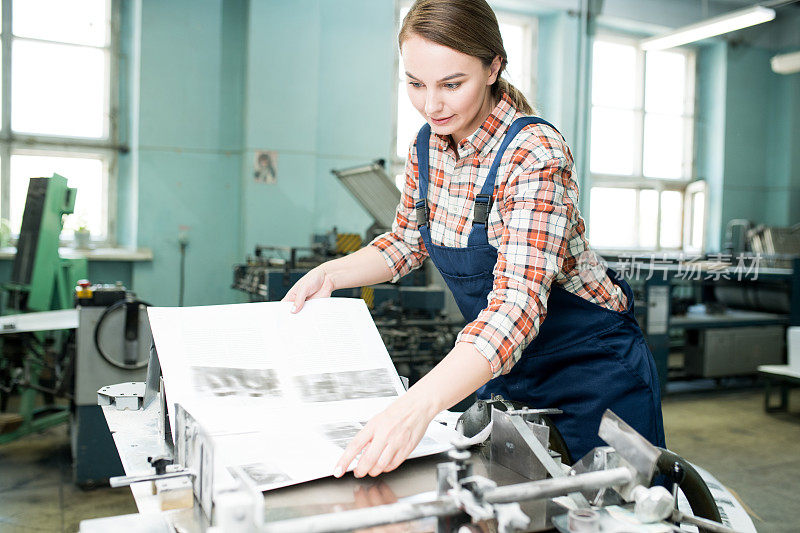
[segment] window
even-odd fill
[[[536,20],[529,17],[507,14],[495,11],[509,62],[503,77],[525,94],[529,101],[533,101],[532,95],[535,91],[535,44]],[[405,71],[401,57],[398,52],[397,111],[397,124],[395,157],[392,165],[397,186],[400,190],[404,185],[404,167],[409,145],[425,121],[412,105],[407,95]],[[404,2],[400,7],[397,28],[398,34],[403,20],[410,7],[410,2]]]
[[[623,249],[674,250],[702,247],[704,224],[705,197],[700,186],[694,185],[690,198],[687,188],[693,177],[694,81],[695,64],[693,52],[680,49],[646,52],[640,49],[635,40],[599,35],[593,44],[590,168],[592,182],[589,219],[590,241],[596,248]]]
[[[77,189],[75,213],[65,218],[62,240],[70,240],[78,227],[88,228],[95,242],[113,244],[114,206],[108,199],[113,197],[116,136],[112,122],[111,96],[115,89],[112,84],[115,61],[111,0],[82,0],[78,3],[59,0],[2,0],[2,104],[0,108],[0,216],[8,220],[14,237],[18,237],[30,177],[50,177],[54,172],[67,178],[69,186]]]

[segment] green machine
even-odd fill
[[[35,177],[30,180],[20,233],[10,281],[2,285],[4,299],[2,315],[18,315],[26,313],[72,309],[74,305],[74,289],[78,281],[87,277],[87,260],[83,258],[62,258],[59,253],[59,240],[63,225],[63,216],[74,212],[76,189],[67,187],[67,179],[55,173],[51,178]],[[2,348],[0,355],[0,444],[69,420],[69,408],[64,405],[56,405],[54,399],[70,390],[72,370],[69,353],[74,340],[74,332],[69,330],[15,332],[14,322],[4,321],[0,341]],[[19,396],[18,412],[8,414],[6,410],[12,395]],[[43,394],[44,402],[37,407],[37,394]]]

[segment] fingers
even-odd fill
[[[377,435],[373,435],[373,437],[369,444],[364,450],[361,456],[358,460],[357,466],[353,472],[356,478],[360,478],[368,475],[379,459],[387,444],[387,440],[385,436]]]
[[[355,508],[360,508],[369,507],[373,505],[370,501],[368,493],[366,488],[359,485],[354,490],[354,502]]]
[[[293,305],[291,311],[295,313],[299,312],[303,307],[308,295],[309,289],[308,285],[304,282],[298,289],[293,299]],[[300,284],[300,282],[297,283]]]
[[[337,464],[334,475],[339,478],[348,468],[360,451],[361,453],[354,471],[355,477],[359,478],[366,475],[375,476],[395,469],[406,459],[423,437],[430,421],[426,415],[419,413],[413,404],[409,406],[401,397],[384,411],[371,419],[349,444]]]
[[[317,290],[313,287],[313,283],[308,274],[297,281],[287,294],[282,301],[288,301],[292,303],[291,312],[296,313],[300,311],[309,297],[309,293],[315,292]]]
[[[388,441],[381,452],[379,457],[372,467],[368,469],[368,474],[373,477],[377,476],[387,470],[386,468],[395,456],[399,446],[398,446],[393,439]],[[361,466],[361,461],[359,461],[359,466]]]
[[[294,285],[284,296],[280,301],[283,302],[293,301],[296,294],[296,290]]]
[[[282,301],[288,301],[293,303],[291,312],[296,313],[303,308],[307,300],[321,297],[330,296],[332,289],[332,282],[326,279],[324,271],[317,268],[308,273],[295,283]]]
[[[374,488],[378,492],[379,496],[379,501],[383,503],[380,504],[386,504],[398,502],[398,498],[389,485],[383,482],[379,482]]]
[[[334,476],[338,478],[342,476],[347,470],[349,466],[355,458],[372,439],[372,431],[365,427],[351,441],[346,448],[343,454],[340,458],[334,470]]]
[[[368,506],[373,507],[397,502],[397,498],[391,489],[383,481],[379,481],[375,484],[368,487],[360,486],[366,494],[367,498]]]
[[[408,457],[416,446],[416,444],[412,441],[401,447],[394,456],[386,467],[385,471],[388,472],[392,471],[399,467]]]

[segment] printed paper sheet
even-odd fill
[[[347,443],[370,418],[384,409],[405,391],[364,302],[359,299],[329,298],[310,300],[298,314],[291,313],[289,303],[275,302],[179,308],[149,308],[149,317],[163,373],[170,418],[174,428],[174,404],[179,403],[213,436],[217,471],[239,466],[261,490],[269,490],[331,475]],[[428,455],[448,449],[456,433],[434,421],[411,457]]]

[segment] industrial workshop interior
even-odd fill
[[[405,532],[472,533],[800,532],[800,0],[0,0],[0,533],[164,533]]]

